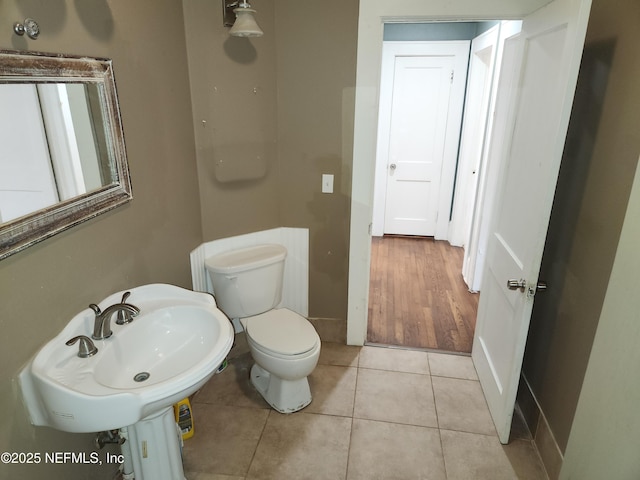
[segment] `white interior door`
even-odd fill
[[[591,0],[556,0],[524,18],[521,35],[507,41],[505,48],[517,48],[521,51],[517,85],[513,92],[511,112],[513,131],[501,173],[501,180],[492,217],[488,251],[473,348],[472,357],[501,442],[507,444],[533,302],[554,193],[573,98]],[[507,288],[507,280],[514,280],[516,289]]]
[[[472,40],[470,56],[466,98],[464,109],[464,117],[461,135],[451,229],[449,236],[449,242],[455,246],[464,246],[466,251],[472,221],[482,157],[489,108],[500,27],[499,24]]]
[[[478,189],[475,202],[470,234],[465,244],[462,274],[464,279],[468,286],[470,291],[481,291],[481,284],[486,256],[489,233],[488,219],[493,208],[500,168],[500,161],[503,157],[505,140],[511,133],[507,123],[510,104],[508,95],[503,95],[497,102],[497,92],[501,89],[509,89],[513,82],[514,69],[508,67],[520,62],[520,54],[516,49],[512,48],[505,50],[504,46],[507,39],[512,37],[520,32],[522,22],[518,20],[501,21],[500,31],[495,62],[495,71],[485,137],[483,148],[478,184]],[[503,71],[502,65],[506,66]]]
[[[436,236],[441,229],[446,234],[450,206],[462,111],[469,46],[469,41],[451,42],[390,42],[385,44],[383,51],[383,73],[381,81],[381,96],[379,161],[386,170],[386,195],[383,233]]]

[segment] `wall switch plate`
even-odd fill
[[[323,174],[322,177],[322,193],[333,193],[334,175],[332,174]]]

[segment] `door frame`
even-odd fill
[[[483,3],[472,0],[454,0],[447,2],[424,2],[420,0],[410,0],[399,3],[386,0],[363,0],[359,8],[354,128],[353,166],[351,204],[348,295],[347,330],[347,345],[362,345],[366,342],[371,246],[371,226],[373,199],[373,184],[377,141],[378,107],[384,23],[399,22],[512,20],[518,20],[547,4],[548,0],[491,0]]]

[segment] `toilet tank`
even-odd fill
[[[267,244],[230,251],[209,257],[205,261],[205,266],[209,274],[218,307],[230,318],[242,318],[260,314],[276,307],[281,301],[284,266],[287,251],[284,246],[276,244]]]

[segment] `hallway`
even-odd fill
[[[436,241],[431,238],[419,237],[386,236],[372,238],[372,247],[367,342],[376,344],[400,346],[463,353],[471,353],[479,295],[470,293],[462,278],[461,272],[463,257],[463,248],[453,247],[446,241]]]

